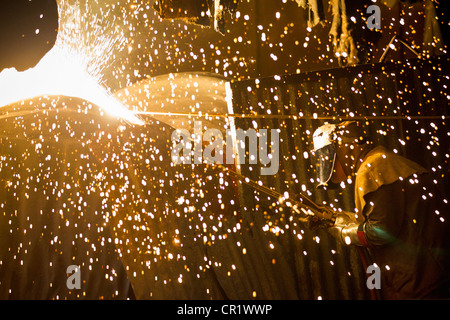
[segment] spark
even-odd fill
[[[40,96],[65,96],[81,98],[97,105],[110,115],[118,117],[137,125],[141,125],[145,123],[135,115],[112,95],[101,83],[101,71],[105,68],[104,61],[112,47],[121,43],[121,37],[105,36],[100,27],[95,28],[87,40],[94,42],[93,49],[83,45],[85,35],[79,31],[81,19],[77,18],[79,10],[62,0],[60,11],[61,22],[57,40],[54,46],[35,67],[20,73],[14,68],[3,70],[0,74],[0,107],[4,107],[20,101]]]

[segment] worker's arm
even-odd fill
[[[335,225],[329,229],[330,233],[344,243],[365,246],[375,246],[384,245],[394,241],[397,237],[400,231],[404,215],[404,187],[405,181],[398,181],[392,184],[382,186],[374,192],[370,193],[365,196],[366,203],[362,213],[365,218],[364,223],[356,223],[344,217],[340,216],[336,219]]]

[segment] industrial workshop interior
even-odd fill
[[[18,0],[0,0],[0,300],[140,300],[179,301],[168,314],[208,316],[276,312],[276,301],[450,300],[449,109],[450,93],[449,18],[441,0]],[[228,302],[212,309],[189,305],[193,302]],[[248,308],[253,302],[262,308]]]

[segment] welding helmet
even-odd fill
[[[336,125],[332,124],[327,124],[320,127],[315,131],[313,135],[314,151],[316,158],[316,167],[317,179],[319,183],[317,186],[317,188],[327,186],[332,176],[336,159],[336,152],[335,145],[333,139],[333,134],[336,129]]]
[[[336,159],[336,148],[340,145],[358,145],[370,142],[366,132],[363,127],[359,125],[356,121],[347,121],[337,124],[326,124],[318,128],[313,134],[314,152],[316,156],[317,164],[316,172],[319,184],[317,186],[318,188],[326,186],[330,188],[336,187],[337,185],[330,182],[334,170]]]

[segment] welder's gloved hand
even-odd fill
[[[328,232],[339,241],[348,245],[351,244],[362,245],[358,236],[358,231],[361,225],[354,220],[348,213],[344,213],[338,215],[333,226],[328,228]]]
[[[324,227],[324,222],[315,216],[311,216],[306,218],[305,219],[304,223],[305,222],[308,229],[313,230],[313,231]]]
[[[320,229],[324,229],[328,228],[332,226],[333,222],[329,220],[321,218],[313,214],[310,215],[306,215],[298,219],[305,224],[307,228],[314,231]]]

